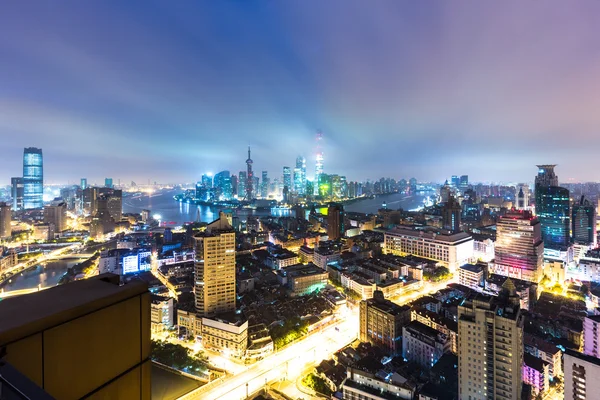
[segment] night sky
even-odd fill
[[[10,176],[21,176],[23,146],[43,147],[45,162],[45,179],[47,183],[74,182],[83,176],[96,183],[107,176],[123,180],[171,182],[198,180],[203,172],[228,169],[235,173],[245,168],[246,146],[252,145],[255,170],[268,169],[272,178],[280,176],[283,164],[293,167],[298,153],[307,156],[309,177],[314,174],[314,138],[317,128],[324,132],[325,172],[344,174],[351,180],[388,176],[440,181],[454,174],[469,174],[474,181],[532,181],[539,163],[557,163],[560,181],[600,180],[600,171],[596,166],[600,142],[600,1],[399,1],[395,0],[185,1],[61,1],[14,1],[3,4],[0,14],[0,184],[10,184]]]

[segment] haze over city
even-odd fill
[[[599,180],[597,170],[581,167],[581,161],[593,156],[599,144],[600,42],[597,29],[600,2],[580,1],[577,8],[566,2],[379,2],[367,8],[362,1],[242,2],[149,2],[85,1],[58,8],[51,2],[5,4],[0,17],[0,131],[3,139],[0,151],[0,181],[7,182],[19,173],[23,147],[36,146],[45,149],[46,183],[76,182],[82,175],[99,183],[106,175],[125,181],[196,181],[205,171],[243,170],[247,144],[253,147],[254,168],[280,174],[282,165],[291,165],[298,154],[306,156],[309,167],[314,165],[314,134],[320,128],[324,134],[325,171],[363,180],[389,176],[442,181],[452,173],[469,174],[472,181],[531,181],[537,163],[558,163],[563,181]]]

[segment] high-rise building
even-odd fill
[[[67,229],[67,204],[60,198],[53,201],[49,204],[44,207],[44,223],[49,224],[54,224],[54,232],[61,232]]]
[[[600,392],[600,359],[592,356],[586,355],[570,349],[566,349],[564,355],[564,400],[588,400],[597,399]]]
[[[113,179],[111,178],[105,178],[105,183],[104,187],[112,189],[113,187]]]
[[[224,212],[219,212],[219,218],[207,226],[205,231],[194,236],[195,244],[195,297],[196,311],[201,315],[207,317],[222,313],[233,312],[236,308],[236,295],[235,232]]]
[[[524,318],[519,307],[520,299],[511,280],[507,279],[498,298],[474,293],[458,307],[459,398],[475,400],[502,399],[521,399],[523,354],[523,330]]]
[[[535,179],[536,203],[537,201],[537,191],[538,187],[558,186],[558,178],[553,169],[557,166],[555,165],[537,165],[538,169],[538,173]]]
[[[151,332],[150,295],[147,284],[139,279],[121,285],[119,275],[103,274],[98,276],[22,296],[16,296],[0,301],[0,347],[5,351],[0,368],[9,364],[20,373],[22,379],[13,383],[22,384],[24,378],[28,379],[28,384],[46,393],[48,397],[39,394],[23,397],[22,392],[15,394],[12,385],[6,385],[4,369],[0,375],[1,397],[9,399],[80,399],[85,398],[150,400],[151,396]]]
[[[254,199],[254,187],[255,181],[254,183],[253,165],[253,161],[251,158],[251,151],[249,145],[248,150],[248,158],[246,161],[247,166],[246,189],[246,200],[250,201]]]
[[[85,190],[88,187],[87,180],[86,178],[81,178],[80,182],[80,186],[81,190]]]
[[[2,239],[11,238],[11,207],[9,203],[0,202],[0,240]],[[0,253],[1,256],[1,250]]]
[[[597,217],[596,210],[593,204],[582,196],[579,202],[578,202],[573,206],[572,215],[572,230],[573,242],[577,244],[588,245],[594,248],[596,247],[597,237],[596,223]]]
[[[583,350],[584,354],[599,358],[600,358],[600,315],[592,315],[584,317],[583,326]]]
[[[23,204],[23,209],[29,209],[42,208],[43,204],[43,160],[42,149],[31,147],[24,149],[23,166],[23,183],[24,187]]]
[[[228,200],[232,198],[232,184],[231,179],[230,172],[226,170],[227,171],[222,171],[214,175],[213,183],[216,191],[216,194],[219,200]]]
[[[114,232],[115,228],[115,221],[111,215],[108,208],[108,197],[99,194],[95,201],[96,207],[95,211],[92,214],[92,219],[90,223],[90,235],[93,239],[102,238],[109,233]]]
[[[292,181],[291,168],[284,165],[283,170],[283,187],[287,186],[290,191],[294,189],[292,185]]]
[[[234,175],[231,175],[230,178],[230,183],[232,192],[232,196],[230,197],[237,196],[238,192],[238,176]]]
[[[298,194],[303,196],[306,192],[306,161],[304,157],[298,156],[296,159],[296,166],[294,169],[294,191]]]
[[[516,208],[519,210],[524,210],[529,209],[530,201],[529,202],[530,193],[529,186],[525,184],[521,184],[517,185],[517,200],[516,198],[517,203],[515,204],[517,204]]]
[[[447,179],[444,184],[440,189],[440,200],[443,204],[444,203],[448,202],[450,197],[452,194],[452,190],[451,186],[448,182]]]
[[[17,211],[23,209],[24,194],[24,182],[22,177],[12,177],[11,180],[11,190],[12,204],[13,210]]]
[[[570,218],[570,198],[568,189],[556,186],[541,186],[536,188],[536,213],[542,225],[542,238],[546,248],[559,249],[563,249],[570,245],[570,231],[571,227]]]
[[[262,171],[262,175],[261,176],[262,180],[260,188],[261,198],[266,199],[268,196],[269,186],[270,182],[268,176],[268,171]]]
[[[110,215],[115,222],[121,221],[122,217],[122,190],[113,189],[113,190],[102,192],[102,195],[106,198],[107,204],[107,208]]]
[[[541,235],[541,225],[537,218],[529,211],[521,211],[513,210],[500,217],[497,223],[497,237],[495,245],[495,261],[490,264],[490,270],[497,274],[528,281],[537,282],[542,278],[544,245]]]
[[[238,181],[237,194],[239,199],[245,198],[247,195],[246,189],[247,181],[247,176],[245,171],[240,171],[238,175]]]
[[[328,208],[328,216],[327,214],[328,226],[327,231],[329,240],[335,240],[340,238],[344,236],[345,231],[344,226],[344,212],[343,205],[338,203],[331,203]]]
[[[202,186],[205,188],[209,189],[213,187],[213,177],[212,173],[205,173],[207,174],[203,174],[201,178]]]
[[[448,201],[443,205],[441,210],[442,216],[443,228],[452,232],[459,232],[461,229],[461,218],[462,208],[458,201],[456,200],[454,196],[450,195]]]
[[[463,190],[468,188],[469,184],[469,182],[468,175],[463,175],[461,176],[460,177],[460,188],[463,189]]]
[[[323,164],[324,158],[322,149],[321,144],[323,137],[322,132],[318,130],[316,137],[316,143],[317,141],[316,150],[315,177],[314,182],[314,194],[318,196],[320,193],[321,176],[323,173]]]
[[[376,290],[373,294],[373,298],[361,301],[359,308],[359,317],[360,321],[359,338],[361,342],[368,342],[385,350],[392,355],[399,355],[402,351],[401,340],[403,327],[411,322],[411,308],[406,305],[400,306],[384,298],[383,292]]]
[[[458,188],[460,185],[460,178],[458,176],[454,175],[451,178],[451,184],[454,188]]]

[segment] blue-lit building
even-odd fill
[[[597,241],[596,238],[597,233],[596,228],[596,223],[597,217],[594,205],[582,196],[579,202],[576,202],[572,211],[572,230],[573,242],[577,244],[588,245],[595,247]]]
[[[233,197],[233,192],[230,171],[222,171],[214,175],[213,182],[215,191],[218,198],[222,200],[229,200]]]
[[[556,249],[561,249],[570,245],[570,231],[571,227],[570,218],[570,205],[569,192],[567,189],[557,186],[538,186],[536,189],[536,212],[542,227],[542,236],[545,248]]]
[[[294,169],[294,191],[298,194],[303,196],[306,192],[306,159],[302,156],[298,156],[296,160],[296,166]]]
[[[111,178],[105,178],[105,185],[103,185],[107,188],[113,188],[113,179]]]
[[[43,208],[43,162],[42,149],[31,147],[24,149],[23,166],[23,208],[28,209]]]

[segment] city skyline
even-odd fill
[[[0,181],[7,185],[20,172],[22,148],[33,146],[44,149],[46,183],[74,182],[83,176],[97,182],[108,176],[128,181],[197,181],[205,171],[243,171],[245,146],[252,145],[256,171],[280,171],[283,165],[292,167],[297,154],[306,156],[309,175],[314,173],[316,130],[323,130],[324,173],[338,173],[355,180],[388,176],[441,182],[452,174],[468,174],[472,181],[531,182],[533,164],[550,162],[559,164],[562,181],[600,181],[600,175],[592,169],[581,169],[579,160],[593,156],[593,149],[600,144],[597,89],[600,49],[595,22],[600,4],[588,2],[576,8],[556,1],[542,5],[466,3],[462,5],[385,4],[365,9],[358,2],[285,4],[197,3],[175,7],[158,3],[137,7],[130,4],[99,2],[75,3],[59,12],[52,5],[12,4],[0,15],[0,72],[5,79],[0,99],[0,131],[4,140],[0,155]]]

